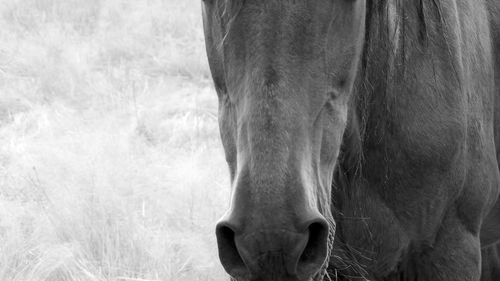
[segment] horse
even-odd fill
[[[436,281],[477,281],[500,280],[500,201],[500,177],[497,147],[500,142],[500,1],[490,0],[202,0],[202,10],[206,49],[211,73],[218,98],[220,133],[231,180],[230,208],[216,226],[217,245],[222,266],[235,281],[315,281],[319,280]]]

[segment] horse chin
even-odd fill
[[[254,276],[246,274],[236,274],[232,275],[231,281],[322,281],[324,276],[322,274],[318,274],[313,276],[299,276],[295,275],[293,276],[285,273],[268,270],[269,271],[263,272],[258,276]]]
[[[253,275],[246,273],[237,273],[231,274],[232,276],[231,281],[323,281],[326,274],[326,270],[315,274],[316,275],[310,276],[290,275],[285,272],[281,271],[277,271],[271,267],[262,270],[259,275]]]
[[[268,277],[264,278],[258,277],[251,278],[253,277],[248,278],[242,277],[238,278],[231,278],[231,281],[319,281],[323,280],[323,277],[311,277],[303,279],[299,279],[298,277],[288,276],[274,276],[272,277]]]

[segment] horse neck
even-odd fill
[[[334,183],[338,189],[344,186],[352,186],[361,174],[361,169],[363,165],[363,154],[367,140],[374,138],[376,134],[383,134],[381,125],[388,114],[388,103],[390,88],[389,77],[395,70],[391,65],[394,61],[393,49],[394,45],[388,31],[391,27],[383,8],[388,0],[378,1],[368,1],[368,10],[366,21],[365,45],[363,50],[354,87],[354,92],[349,105],[348,123],[343,138],[342,146],[335,175],[336,179]],[[380,130],[373,130],[376,126]]]
[[[431,7],[423,7],[425,1],[384,0],[368,0],[365,41],[362,56],[358,69],[358,73],[349,107],[349,117],[334,178],[334,193],[353,198],[348,193],[357,192],[356,196],[361,196],[365,193],[372,192],[365,188],[360,191],[358,187],[369,184],[363,180],[363,170],[367,170],[369,164],[364,159],[366,152],[375,148],[384,151],[390,150],[390,144],[386,142],[391,123],[395,120],[394,115],[398,103],[403,99],[411,99],[411,93],[395,90],[409,79],[405,74],[409,69],[406,57],[413,52],[418,52],[419,48],[423,49],[432,41],[443,40],[434,38],[430,40],[426,30],[436,26],[436,14],[427,17],[423,16],[424,11],[429,11]],[[377,166],[389,164],[381,159]],[[341,203],[334,202],[335,208],[342,208]],[[385,167],[386,172],[391,167]]]
[[[346,171],[358,171],[362,165],[363,159],[363,153],[374,139],[379,145],[384,145],[383,141],[389,127],[394,111],[395,104],[402,99],[412,98],[404,94],[408,93],[395,90],[407,82],[407,56],[419,49],[425,49],[430,41],[428,31],[429,25],[436,25],[436,14],[429,16],[423,15],[432,8],[424,6],[426,1],[384,0],[367,0],[367,6],[365,43],[358,69],[358,73],[349,109],[349,120],[344,139],[340,163]]]

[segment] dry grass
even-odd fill
[[[205,57],[198,0],[5,0],[0,2],[0,124],[0,281],[114,280],[119,281],[168,280],[221,280],[225,278],[218,262],[213,232],[215,220],[221,216],[227,201],[228,178],[218,135],[216,117],[216,98],[213,92]]]

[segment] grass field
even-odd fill
[[[1,0],[0,8],[0,281],[114,280],[119,281],[173,280],[226,280],[217,258],[214,231],[215,222],[222,214],[228,201],[228,175],[218,137],[216,96],[213,91],[205,56],[199,0]]]

